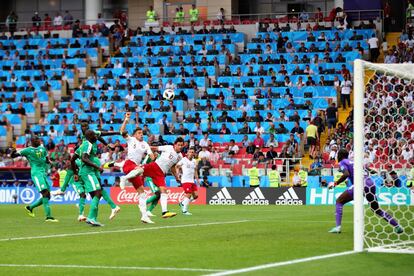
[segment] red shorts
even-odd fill
[[[123,167],[123,171],[126,175],[137,167],[137,164],[134,162],[130,160],[126,160]],[[131,182],[135,189],[137,189],[142,186],[144,185],[143,177],[141,176],[137,176],[135,177],[130,179],[127,181]]]
[[[186,182],[188,183],[182,183],[182,187],[184,191],[184,192],[189,194],[190,193],[196,192],[198,189],[197,185],[194,183],[190,183]]]
[[[155,185],[159,187],[163,186],[164,188],[166,185],[165,176],[163,172],[156,162],[152,162],[151,163],[145,164],[143,167],[144,170],[143,175],[144,179],[146,177],[150,177]]]

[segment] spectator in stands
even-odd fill
[[[330,136],[332,127],[335,130],[338,119],[338,110],[335,103],[333,102],[326,110],[326,120],[328,127],[328,136]]]
[[[69,26],[72,25],[73,21],[73,17],[68,10],[66,10],[63,18],[64,24],[65,26]]]
[[[200,160],[197,165],[197,169],[199,174],[199,176],[205,177],[209,175],[210,175],[210,170],[212,167],[212,166],[210,162],[217,162],[218,158],[216,161],[212,161],[205,157],[200,157],[200,156],[201,151],[199,154]],[[211,159],[211,154],[210,157]]]
[[[32,24],[34,28],[39,29],[41,25],[41,21],[42,21],[40,16],[39,15],[37,11],[35,12],[34,13],[34,14],[32,18]]]
[[[309,156],[312,160],[313,159],[316,153],[316,149],[317,141],[319,138],[318,133],[318,129],[314,122],[315,121],[309,121],[308,124],[309,124],[305,132],[305,137],[307,141],[307,143],[309,147]]]
[[[258,133],[262,134],[265,133],[265,130],[261,124],[260,120],[258,123],[257,121],[255,127],[253,131],[255,132],[253,133]]]
[[[393,170],[393,171],[390,172],[390,174],[391,178],[389,182],[386,182],[386,186],[389,187],[401,187],[402,185],[402,183],[398,176],[397,172]]]
[[[373,62],[377,62],[379,55],[379,41],[375,34],[372,34],[372,37],[367,40],[368,46],[369,44],[370,56],[370,61]]]
[[[267,112],[266,117],[264,120],[266,122],[273,123],[271,122],[275,121],[275,119],[272,113],[271,112]]]
[[[256,147],[255,150],[254,154],[253,155],[253,161],[255,161],[259,163],[264,162],[266,162],[265,156],[263,152],[262,152],[260,147]]]
[[[50,17],[48,13],[45,13],[45,16],[43,22],[44,20],[44,26],[46,27],[50,27],[52,22],[52,18]]]
[[[130,102],[134,101],[134,95],[132,94],[132,90],[129,90],[126,96],[125,95],[125,100],[126,102]]]
[[[271,133],[269,138],[266,142],[266,147],[271,147],[269,146],[278,147],[278,142],[275,138],[274,134],[272,133]]]
[[[349,75],[346,75],[341,83],[341,98],[342,108],[345,110],[347,107],[347,102],[349,106],[350,108],[351,106],[351,102],[350,97],[352,86],[352,82],[349,77]]]
[[[274,145],[270,145],[269,148],[269,149],[266,154],[266,159],[270,161],[278,157],[278,155],[274,148],[276,147]]]
[[[53,20],[53,25],[56,27],[62,26],[63,22],[63,19],[60,13],[58,12],[57,12]]]
[[[251,108],[250,104],[248,104],[246,99],[243,99],[242,101],[242,105],[238,108],[242,111],[248,112],[252,110],[252,106]]]
[[[221,24],[224,24],[225,16],[225,12],[223,8],[220,8],[220,9],[217,14],[216,18],[218,19],[216,20],[219,20]]]
[[[264,147],[265,143],[264,144],[264,139],[262,137],[260,132],[258,132],[257,131],[256,136],[253,142],[254,146],[261,148]]]
[[[384,62],[385,63],[389,64],[392,63],[397,63],[397,58],[393,51],[391,49],[387,51],[385,55]]]
[[[201,159],[209,160],[210,158],[210,153],[211,155],[210,150],[209,152],[207,146],[201,148],[203,149],[198,153],[198,157]]]
[[[235,144],[235,140],[233,139],[231,139],[229,143],[229,153],[233,155],[234,155],[238,154],[239,150],[239,148],[237,144]]]
[[[13,37],[14,37],[14,33],[16,30],[17,23],[18,19],[18,17],[14,11],[11,11],[9,15],[8,15],[6,20],[6,24],[10,33],[10,36]]]
[[[55,143],[54,143],[52,138],[50,136],[48,140],[48,141],[45,146],[48,151],[54,150],[55,148]]]
[[[203,138],[201,139],[199,144],[200,144],[201,147],[208,147],[211,141],[209,138],[209,134],[207,133],[205,133]]]
[[[221,126],[221,127],[218,132],[220,134],[231,134],[231,132],[229,128],[228,129],[226,125],[224,122]]]

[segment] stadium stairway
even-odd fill
[[[401,34],[400,32],[390,32],[386,34],[386,39],[388,43],[388,47],[391,47],[395,45],[395,47],[398,43],[399,38]]]
[[[350,112],[353,108],[348,108],[344,110],[340,107],[338,110],[338,123],[341,122],[339,123],[345,124]],[[304,167],[309,169],[311,164],[315,161],[314,160],[309,158],[309,156],[308,151],[303,158],[302,160],[302,164]],[[320,144],[321,148],[325,145],[327,137],[327,128],[324,130],[326,131],[321,134],[320,140]],[[294,171],[290,172],[290,179],[294,178],[293,177]],[[353,104],[353,100],[351,96],[351,107]]]
[[[388,48],[389,48],[395,45],[396,46],[398,45],[398,41],[401,34],[400,32],[390,32],[386,34],[386,40],[388,43]],[[380,51],[379,62],[384,62],[384,54],[382,50],[382,47],[379,48],[381,49]]]

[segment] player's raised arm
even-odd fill
[[[101,131],[100,137],[101,136],[107,136],[118,135],[119,133],[115,131]]]
[[[126,112],[125,117],[120,129],[120,134],[125,138],[129,136],[127,131],[126,130],[126,126],[130,119],[131,114],[130,112]]]
[[[101,172],[103,172],[103,169],[99,166],[94,163],[90,158],[89,154],[87,153],[83,153],[82,156],[81,160],[87,165],[92,167],[100,171]]]

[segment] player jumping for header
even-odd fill
[[[341,149],[338,153],[337,157],[339,164],[340,170],[343,174],[338,180],[329,184],[327,188],[332,188],[343,182],[348,178],[349,182],[348,189],[343,192],[336,201],[336,227],[333,228],[328,232],[333,233],[341,233],[341,226],[343,211],[343,206],[347,203],[353,200],[354,196],[353,184],[354,182],[354,166],[353,161],[349,160],[348,157],[349,154],[347,150]],[[378,201],[376,195],[376,188],[375,184],[370,177],[366,176],[364,179],[364,191],[365,197],[368,201],[370,205],[371,210],[376,214],[381,217],[394,227],[395,232],[399,234],[403,232],[403,229],[393,217],[379,207]]]
[[[52,217],[51,210],[49,205],[49,201],[51,197],[50,190],[50,185],[46,177],[47,167],[47,163],[51,163],[50,162],[46,148],[42,145],[40,139],[36,136],[31,137],[31,146],[24,149],[18,152],[14,148],[11,153],[11,157],[14,158],[23,156],[28,160],[31,168],[31,177],[38,191],[42,196],[42,197],[37,200],[30,205],[25,207],[27,212],[31,217],[35,216],[33,209],[41,205],[43,205],[46,216],[45,222],[58,222],[58,220]]]
[[[133,171],[139,167],[144,156],[147,155],[152,159],[154,159],[153,153],[148,143],[143,140],[143,133],[142,129],[138,127],[134,131],[133,136],[129,136],[125,130],[130,118],[130,112],[125,113],[125,118],[121,127],[120,132],[126,140],[128,147],[128,155],[126,160],[122,168],[124,173],[128,175],[121,177],[120,185],[121,189],[125,189],[125,182],[128,181],[132,183],[138,194],[139,201],[138,205],[141,213],[141,221],[144,223],[154,223],[149,217],[147,212],[146,199],[146,194],[144,190],[144,184],[143,177],[137,175],[133,177],[128,177],[131,171]]]
[[[157,146],[151,146],[151,150],[162,152],[158,159],[153,162],[137,167],[125,176],[125,179],[130,179],[139,176],[148,177],[152,179],[154,184],[160,188],[160,194],[161,192],[160,200],[163,218],[168,218],[176,216],[176,213],[168,211],[168,197],[167,193],[165,177],[167,173],[171,170],[171,172],[179,182],[179,178],[176,169],[175,165],[183,158],[181,152],[184,142],[183,138],[179,137],[175,141],[173,145]]]

